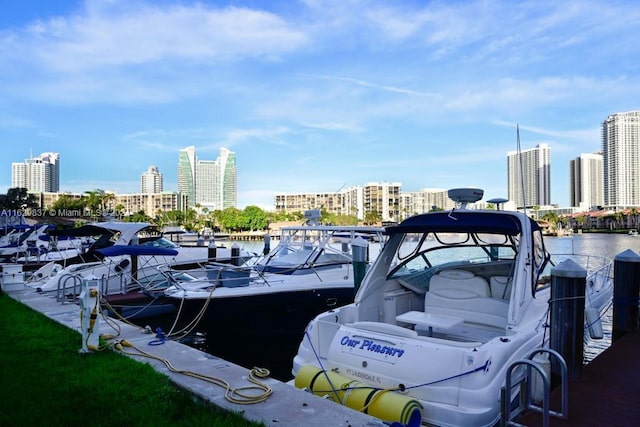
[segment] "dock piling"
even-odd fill
[[[551,288],[550,311],[551,328],[550,339],[550,348],[560,354],[567,364],[569,380],[578,379],[582,376],[582,370],[584,358],[584,326],[586,281],[587,271],[570,258],[551,269]],[[557,362],[552,360],[552,374],[555,378],[560,374]]]
[[[629,248],[614,258],[614,278],[612,344],[617,341],[628,332],[637,332],[639,329],[639,312],[638,305],[640,293],[640,256]]]

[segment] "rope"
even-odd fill
[[[307,338],[309,342],[317,362],[318,363],[328,382],[332,389],[332,390],[336,397],[336,400],[339,401],[339,396],[335,386],[333,384],[330,378],[326,372],[327,372],[323,365],[321,360],[311,340],[309,333],[305,329],[305,335]]]
[[[179,319],[184,305],[185,298],[183,297],[181,300],[179,309],[174,322],[169,331],[167,336],[174,337],[178,336],[178,339],[182,338],[192,332],[194,328],[198,325],[200,321],[204,316],[207,310],[207,308],[212,299],[214,290],[216,289],[216,285],[212,285],[209,294],[200,310],[196,315],[193,320],[181,329],[175,332],[174,329],[177,325]]]
[[[169,360],[149,353],[142,350],[126,340],[122,340],[114,345],[115,349],[120,351],[125,354],[132,356],[140,356],[150,358],[161,362],[172,372],[188,376],[220,386],[225,390],[225,399],[236,404],[256,404],[266,401],[273,392],[269,386],[259,380],[267,377],[271,374],[267,369],[255,367],[250,370],[247,380],[254,385],[252,385],[236,388],[232,388],[228,382],[222,379],[198,373],[191,371],[178,369],[172,365]],[[131,348],[136,351],[125,351],[125,348]],[[251,391],[255,393],[247,393]]]
[[[579,300],[583,300],[586,298],[586,294],[582,296],[565,297],[559,298],[549,299],[548,303],[549,305],[553,303],[562,301]]]
[[[156,339],[149,342],[148,345],[155,346],[164,344],[168,339],[160,327],[159,326],[156,330]]]

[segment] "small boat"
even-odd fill
[[[481,199],[483,191],[479,189],[453,189],[448,196],[457,203],[456,209],[417,215],[386,229],[388,239],[383,250],[365,276],[353,303],[331,309],[315,317],[308,325],[293,362],[293,385],[359,410],[383,390],[385,401],[376,408],[368,406],[368,413],[388,422],[399,422],[406,425],[473,426],[494,426],[500,419],[500,397],[508,366],[549,343],[548,322],[550,290],[550,273],[554,262],[544,243],[541,227],[524,213],[499,210],[472,210],[468,205]],[[602,309],[612,297],[611,264],[608,260],[596,271],[589,271],[586,291],[589,308]]]
[[[360,264],[354,270],[353,246],[363,242],[371,258],[378,254],[384,242],[383,229],[378,227],[315,225],[282,227],[278,245],[257,261],[240,267],[210,263],[201,269],[184,271],[181,279],[177,280],[172,275],[168,278],[176,283],[165,290],[165,295],[174,301],[183,323],[192,323],[196,318],[198,331],[207,334],[208,352],[246,367],[261,366],[269,369],[274,377],[284,378],[290,375],[291,361],[307,324],[318,313],[352,302],[355,294],[355,286]],[[363,257],[361,265],[363,277],[366,261]],[[377,236],[366,241],[361,235]],[[340,238],[336,244],[334,234],[339,234]]]
[[[638,230],[636,229],[631,229],[628,231],[628,235],[630,236],[634,236],[634,237],[638,236]]]

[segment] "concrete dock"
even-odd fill
[[[162,360],[167,360],[175,370],[186,371],[208,377],[213,377],[227,383],[233,389],[253,386],[248,380],[250,370],[177,342],[168,340],[159,345],[149,345],[157,336],[148,334],[141,328],[114,320],[120,327],[120,333],[115,341],[126,340],[135,347],[123,349],[128,356],[142,363],[148,363],[158,371],[166,375],[179,386],[223,409],[236,412],[241,412],[246,419],[263,423],[268,426],[323,427],[356,426],[379,427],[386,426],[381,420],[321,398],[272,378],[258,379],[271,390],[272,394],[262,402],[249,404],[235,403],[225,398],[225,387],[171,370]],[[4,293],[61,324],[80,332],[81,315],[79,305],[72,303],[60,303],[52,296],[39,293],[29,288]],[[105,334],[112,334],[116,332],[106,325],[104,321],[100,324],[100,333]],[[137,347],[155,358],[131,354],[135,352]],[[249,390],[245,394],[253,395],[255,391]],[[77,345],[81,348],[81,337]]]

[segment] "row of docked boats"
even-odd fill
[[[207,351],[249,368],[255,366],[274,367],[284,362],[285,369],[276,373],[280,379],[358,410],[364,410],[388,422],[401,422],[406,425],[494,426],[500,419],[500,396],[509,366],[535,349],[548,347],[548,322],[550,298],[550,271],[556,262],[546,248],[540,227],[525,214],[507,211],[469,209],[467,205],[482,198],[481,189],[457,189],[448,194],[457,204],[456,209],[417,215],[388,228],[338,227],[313,224],[284,228],[276,247],[260,256],[243,257],[242,262],[231,263],[205,256],[203,263],[153,262],[142,268],[143,262],[154,257],[176,257],[177,253],[146,254],[138,248],[145,240],[139,236],[122,239],[117,249],[97,249],[104,272],[57,271],[28,285],[44,293],[54,292],[73,296],[78,289],[67,284],[89,276],[113,285],[101,287],[104,295],[145,294],[175,308],[175,324],[194,325],[207,333]],[[604,262],[597,267],[590,259],[586,301],[591,312],[602,313],[612,296],[611,262]],[[369,256],[362,277],[352,255],[364,240]],[[129,272],[111,280],[111,272],[119,268]],[[179,252],[178,248],[162,248]]]

